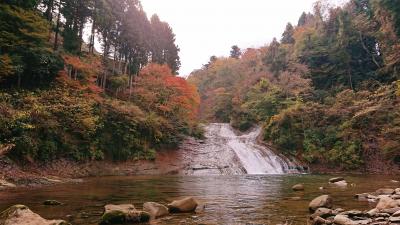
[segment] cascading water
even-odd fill
[[[185,152],[185,157],[181,161],[188,161],[186,170],[186,174],[208,175],[213,174],[274,174],[295,173],[304,172],[299,170],[301,167],[297,163],[275,153],[265,146],[257,143],[257,138],[260,134],[262,129],[259,127],[253,129],[248,133],[240,135],[236,134],[234,130],[229,124],[219,123],[211,123],[205,127],[206,133],[205,132],[206,140],[200,144],[193,142],[186,143],[183,148]]]
[[[236,135],[232,127],[228,124],[210,124],[210,130],[215,128],[220,130],[219,133],[222,138],[226,139],[227,144],[236,154],[240,161],[240,162],[248,174],[281,174],[291,172],[296,172],[297,167],[294,163],[289,161],[281,156],[279,156],[265,146],[263,146],[257,143],[257,138],[261,132],[261,127],[257,127],[247,134],[241,135]]]

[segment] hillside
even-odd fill
[[[382,173],[398,173],[400,164],[400,54],[400,11],[396,1],[354,0],[341,7],[328,6],[323,0],[315,3],[313,13],[303,13],[300,17],[297,25],[287,24],[280,40],[275,39],[265,47],[241,50],[233,45],[230,58],[212,56],[207,64],[190,75],[189,81],[198,87],[201,99],[200,116],[203,121],[229,122],[233,126],[241,130],[247,130],[255,124],[264,124],[264,141],[275,147],[279,151],[296,157],[308,164],[314,172],[343,171]]]

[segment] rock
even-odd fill
[[[193,198],[192,197],[188,197],[180,200],[176,200],[169,204],[168,203],[169,212],[174,213],[187,212],[191,212],[195,211],[198,205],[197,201]]]
[[[337,177],[329,179],[329,183],[335,183],[340,181],[344,181],[345,179],[342,177]]]
[[[54,206],[58,205],[62,205],[62,203],[58,201],[54,200],[47,200],[43,202],[43,205]]]
[[[392,216],[396,217],[400,216],[400,210],[396,211],[395,214],[394,212]]]
[[[143,210],[149,213],[153,218],[157,218],[168,215],[169,213],[168,209],[166,206],[153,202],[148,202],[143,204]]]
[[[326,208],[318,208],[310,217],[315,219],[316,218],[318,217],[325,218],[335,215],[333,214],[333,210]]]
[[[340,213],[340,215],[346,215],[350,217],[359,216],[364,216],[365,214],[364,212],[357,210],[351,210],[349,211],[345,211]]]
[[[360,193],[362,194],[357,194],[353,197],[361,201],[366,201],[368,198],[369,194],[367,193]]]
[[[312,224],[313,225],[321,225],[332,224],[332,222],[323,218],[322,218],[318,216],[314,218]]]
[[[374,192],[378,195],[391,195],[395,193],[395,190],[390,188],[382,188],[377,190]]]
[[[345,180],[341,180],[343,181],[340,181],[332,183],[333,184],[339,187],[347,187],[348,185],[348,184]]]
[[[70,224],[63,220],[47,220],[43,218],[37,214],[31,211],[27,206],[21,205],[15,205],[11,207],[0,213],[0,224],[5,225],[68,225]]]
[[[380,210],[380,212],[385,213],[392,214],[400,210],[400,207],[394,207],[396,208],[392,208],[384,209]]]
[[[396,188],[395,191],[395,193],[400,195],[400,188]]]
[[[0,190],[2,189],[11,188],[15,188],[16,186],[16,185],[9,182],[5,180],[1,179],[0,180]]]
[[[376,207],[379,210],[387,209],[392,208],[398,207],[399,205],[399,203],[395,200],[392,199],[392,198],[384,196],[380,197],[379,201]]]
[[[389,217],[389,221],[393,223],[400,223],[400,217],[395,217],[391,216],[393,217]]]
[[[400,195],[396,194],[395,194],[391,196],[391,198],[396,200],[400,200]]]
[[[375,217],[376,215],[379,211],[379,209],[378,211],[375,207],[374,209],[372,209],[366,212],[366,214],[370,217]]]
[[[332,198],[328,195],[322,195],[312,200],[309,205],[309,209],[312,213],[313,212],[319,208],[332,208]]]
[[[397,180],[392,180],[389,182],[394,183],[399,183],[399,181]]]
[[[294,191],[303,191],[304,189],[304,185],[302,184],[297,184],[293,186],[292,189]]]
[[[336,215],[334,218],[334,223],[338,225],[367,225],[371,223],[372,221],[371,219],[357,220],[351,220],[348,216],[344,215]]]
[[[115,205],[110,204],[105,206],[105,211],[101,219],[100,223],[101,225],[110,224],[123,224],[140,223],[147,222],[149,221],[151,216],[148,212],[140,211],[136,210],[134,206],[131,204],[129,204]]]

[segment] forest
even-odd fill
[[[172,28],[155,14],[149,20],[139,0],[4,0],[0,4],[0,154],[22,162],[40,163],[62,158],[80,161],[100,160],[107,159],[116,161],[132,159],[154,159],[156,151],[177,146],[186,135],[201,136],[201,132],[196,121],[199,99],[196,88],[177,75],[180,66],[179,51]]]
[[[296,157],[308,164],[316,171],[348,171],[389,172],[400,165],[400,2],[389,0],[353,0],[341,6],[330,5],[328,1],[316,1],[313,13],[303,13],[296,24],[288,23],[281,37],[260,48],[240,49],[237,45],[232,46],[230,57],[220,57],[212,56],[207,64],[192,73],[188,81],[198,87],[201,100],[200,119],[204,121],[225,122],[240,130],[245,131],[257,124],[263,124],[263,140],[279,152]]]

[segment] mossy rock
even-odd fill
[[[114,210],[116,211],[110,211],[104,214],[101,219],[100,224],[101,225],[121,224],[142,223],[147,222],[150,220],[151,216],[150,214],[144,211],[136,211],[132,213],[123,213],[125,212]]]
[[[45,200],[43,203],[43,205],[52,206],[62,205],[62,203],[58,201],[54,200]]]

